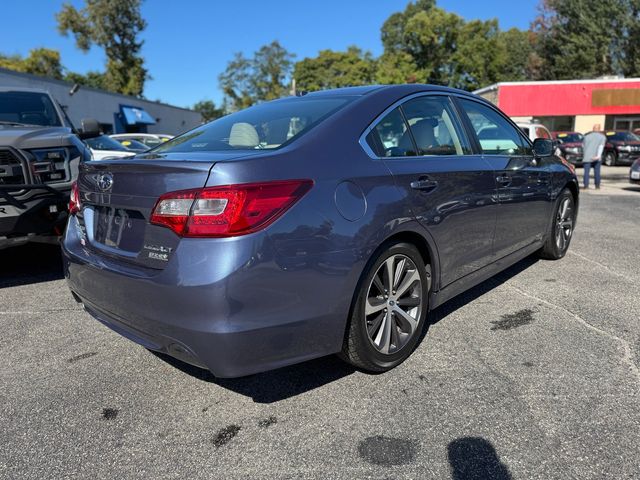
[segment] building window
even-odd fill
[[[540,123],[544,125],[548,130],[552,132],[557,131],[574,131],[574,116],[550,116],[548,117],[537,117],[534,119],[534,123]]]
[[[112,124],[108,123],[100,123],[100,128],[103,133],[104,134],[109,135],[114,133],[113,126]]]

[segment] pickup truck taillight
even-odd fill
[[[259,183],[217,186],[171,192],[161,196],[154,207],[150,221],[151,223],[169,228],[182,237],[227,237],[245,235],[265,228],[285,212],[307,193],[313,185],[312,180],[290,180]]]
[[[77,183],[77,181],[73,181],[71,188],[70,197],[68,209],[70,215],[74,215],[80,211],[81,206],[79,190]]]

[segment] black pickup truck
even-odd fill
[[[82,133],[77,132],[64,111],[47,91],[7,87],[0,87],[0,249],[30,241],[55,242],[63,230],[67,217],[67,209],[71,187],[77,176],[79,162],[91,159],[91,153],[81,139],[99,135],[99,126],[95,120],[84,120]]]

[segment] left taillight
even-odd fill
[[[169,228],[182,237],[229,237],[243,235],[261,230],[272,223],[306,194],[313,185],[312,180],[289,180],[257,183],[219,186],[171,192],[161,196],[154,207],[150,221],[153,224],[164,226]]]
[[[68,209],[70,215],[74,215],[80,211],[81,207],[80,195],[78,186],[77,181],[73,181],[71,188],[70,197]]]

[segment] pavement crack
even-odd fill
[[[579,253],[569,250],[567,253],[571,254],[580,258],[581,259],[598,266],[606,270],[610,273],[618,277],[622,278],[631,282],[635,282],[635,280],[628,276],[624,274],[618,272],[609,266]]]
[[[52,309],[33,311],[34,310],[16,311],[0,311],[0,315],[25,315],[42,314],[64,312],[77,311],[81,311],[82,309],[78,307],[73,308],[68,308]]]
[[[522,295],[556,309],[561,310],[568,314],[585,327],[616,342],[621,345],[623,350],[622,363],[626,364],[639,382],[640,380],[640,370],[634,359],[634,355],[632,351],[631,346],[626,340],[611,333],[595,326],[588,322],[578,314],[562,306],[546,300],[512,285],[506,285],[510,288]]]

